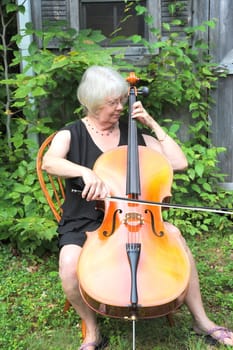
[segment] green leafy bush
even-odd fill
[[[187,129],[185,137],[181,146],[187,157],[189,166],[186,172],[175,174],[173,188],[173,203],[184,204],[196,207],[224,208],[232,212],[232,192],[223,190],[218,184],[224,181],[224,176],[218,167],[218,155],[226,149],[214,146],[211,141],[211,132],[209,116],[209,110],[214,102],[210,92],[215,89],[217,81],[220,75],[216,64],[212,62],[212,58],[209,54],[208,45],[202,40],[198,38],[198,33],[214,26],[214,21],[207,21],[200,26],[183,28],[183,36],[171,32],[170,36],[165,41],[157,29],[151,29],[157,39],[154,44],[148,44],[148,48],[152,54],[155,50],[159,50],[159,54],[152,56],[150,63],[142,73],[143,79],[147,79],[150,87],[150,96],[143,102],[151,113],[167,130],[170,135],[180,143],[178,136],[184,122]],[[201,212],[175,209],[165,213],[164,218],[173,222],[185,234],[199,234],[213,230],[224,233],[232,231],[233,225],[229,215],[212,214],[201,210]],[[177,118],[177,110],[181,116]],[[167,24],[166,30],[171,30]],[[163,117],[169,114],[169,118]]]

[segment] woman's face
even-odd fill
[[[115,123],[119,120],[124,107],[125,101],[126,103],[127,98],[123,97],[116,98],[108,97],[110,98],[106,98],[106,99],[102,106],[100,106],[97,110],[95,114],[98,119],[99,122],[104,123]]]

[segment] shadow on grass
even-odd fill
[[[213,350],[217,347],[207,343],[204,337],[197,336],[191,329],[191,321],[190,316],[183,306],[174,317],[175,325],[171,327],[168,323],[166,317],[148,320],[140,320],[136,321],[136,350]],[[78,350],[81,342],[81,331],[75,326],[72,328],[61,328],[54,330],[43,331],[41,334],[35,333],[27,337],[24,350]],[[131,350],[133,345],[132,332],[132,323],[120,320],[104,318],[100,317],[99,322],[104,333],[109,338],[109,343],[105,350]],[[217,346],[218,350],[226,350],[225,346]]]

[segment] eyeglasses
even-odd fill
[[[111,100],[106,101],[106,104],[109,106],[113,108],[113,107],[117,107],[120,103],[123,107],[127,101],[127,97],[125,96],[123,97],[121,97],[117,99]]]

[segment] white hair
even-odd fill
[[[77,91],[77,96],[79,101],[86,109],[92,113],[95,113],[100,106],[106,102],[106,98],[119,98],[127,95],[128,89],[128,84],[124,78],[115,70],[113,68],[100,66],[91,66],[84,73]]]

